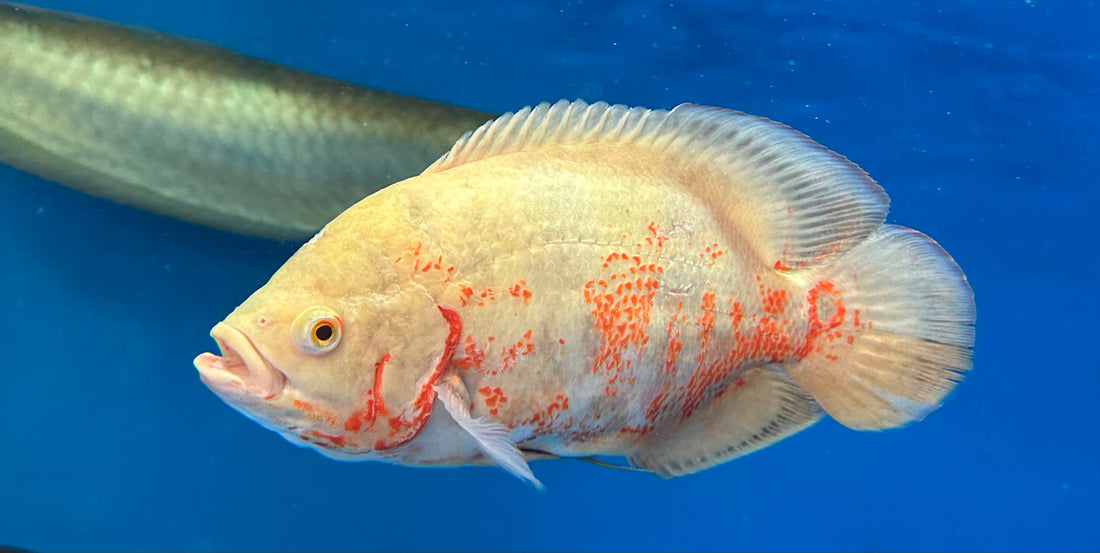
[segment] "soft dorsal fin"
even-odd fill
[[[451,149],[424,172],[432,173],[495,156],[533,151],[558,145],[607,142],[653,149],[652,157],[674,158],[703,169],[708,178],[671,179],[706,205],[714,207],[727,229],[744,238],[768,266],[781,270],[796,270],[817,265],[855,245],[884,223],[889,200],[880,187],[859,167],[787,126],[766,119],[731,110],[683,104],[670,111],[563,100],[552,105],[545,103],[504,115],[463,136]]]

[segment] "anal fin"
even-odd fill
[[[731,388],[726,393],[695,413],[678,427],[658,437],[642,450],[628,458],[631,464],[667,478],[694,473],[768,446],[813,424],[822,417],[822,411],[812,398],[779,369],[758,367],[750,369],[743,376],[744,384],[736,389]]]

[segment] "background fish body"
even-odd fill
[[[447,149],[459,135],[491,118],[491,114],[371,89],[251,58],[199,41],[183,39],[79,15],[0,2],[0,161],[89,193],[192,222],[241,233],[285,239],[305,239],[344,209],[375,190],[419,172]]]
[[[338,458],[380,458],[411,464],[466,464],[491,460],[537,483],[527,470],[508,466],[508,447],[555,455],[623,455],[639,467],[669,476],[693,472],[765,446],[815,423],[823,409],[850,428],[892,428],[920,419],[935,408],[969,367],[974,303],[962,273],[936,243],[914,231],[883,224],[888,202],[882,190],[854,165],[786,127],[737,112],[685,105],[669,112],[561,102],[507,115],[462,140],[422,175],[388,187],[342,213],[214,331],[225,358],[201,357],[195,362],[206,380],[239,380],[219,367],[261,364],[259,372],[286,375],[286,388],[264,386],[266,399],[214,383],[211,387],[245,414]],[[290,322],[316,304],[332,310],[345,340],[322,355],[304,355],[288,342]]]

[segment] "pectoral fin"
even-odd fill
[[[434,386],[437,396],[446,410],[460,427],[473,437],[484,454],[496,464],[521,479],[527,481],[539,489],[543,489],[543,485],[534,475],[522,453],[510,438],[510,429],[503,424],[481,417],[475,418],[471,416],[468,400],[469,395],[460,379],[452,376],[443,379]]]

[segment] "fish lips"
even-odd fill
[[[221,396],[225,395],[270,400],[281,394],[287,385],[286,376],[266,359],[244,333],[223,322],[217,324],[211,331],[210,335],[217,343],[222,354],[204,353],[195,358],[194,363],[202,381],[213,391]]]

